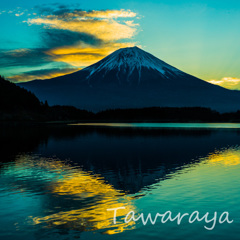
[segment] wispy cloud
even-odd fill
[[[24,66],[22,67],[29,66],[39,66],[43,64],[48,63],[52,61],[51,57],[44,52],[48,50],[47,48],[35,48],[33,49],[25,49],[5,50],[0,50],[0,65],[5,68],[8,67],[14,67]]]
[[[80,68],[66,68],[62,69],[58,68],[54,68],[50,69],[45,69],[29,71],[22,74],[12,76],[7,78],[14,82],[24,82],[29,81],[33,79],[47,79],[57,77],[65,74],[69,74],[74,72],[80,70]]]
[[[132,18],[136,16],[136,13],[130,11],[120,10],[119,11],[115,10],[89,11],[72,10],[71,12],[64,12],[61,9],[61,14],[52,15],[42,15],[39,17],[31,19],[28,19],[27,23],[29,24],[42,25],[46,28],[52,29],[56,29],[69,30],[73,32],[78,32],[93,35],[97,38],[106,41],[125,39],[133,37],[136,31],[134,27],[124,23],[116,21],[119,18]]]
[[[208,82],[212,83],[213,84],[217,85],[230,89],[236,90],[240,90],[240,80],[239,78],[229,77],[225,77],[220,80],[209,80]]]
[[[132,20],[130,21],[125,21],[125,22],[128,26],[133,27],[139,26],[139,24],[138,23],[134,23],[134,21]]]
[[[34,66],[38,67],[53,62],[58,62],[67,64],[75,68],[81,68],[94,63],[119,48],[133,46],[133,37],[138,33],[138,23],[135,22],[137,14],[130,10],[93,10],[87,11],[80,9],[75,5],[67,5],[53,4],[51,5],[45,5],[37,6],[33,9],[34,13],[28,13],[28,19],[23,21],[29,25],[37,25],[41,28],[40,43],[40,47],[28,49],[17,49],[5,51],[0,51],[0,62],[4,67],[23,66]],[[36,74],[29,74],[23,73],[10,79],[22,81],[23,77],[35,79]],[[18,9],[19,12],[14,13],[18,18],[25,12]],[[51,75],[47,73],[41,77],[46,78]],[[63,70],[61,74],[66,74]]]
[[[14,15],[18,17],[23,15],[25,13],[23,12],[18,12],[20,13],[17,13]]]
[[[17,9],[9,10],[4,10],[0,11],[0,15],[3,14],[15,15],[15,16],[19,17],[23,15],[27,12],[29,11],[27,9],[23,9],[20,7],[15,8]]]

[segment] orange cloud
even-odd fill
[[[83,46],[75,47],[62,47],[54,49],[49,50],[46,54],[50,55],[54,61],[60,62],[64,62],[76,67],[85,67],[90,65],[100,60],[114,51],[120,48],[130,47],[134,46],[134,43],[110,43],[106,45],[105,45],[100,48],[88,47],[81,47]]]
[[[240,80],[239,78],[229,77],[225,77],[220,80],[210,80],[207,82],[217,85],[230,89],[236,90],[236,89],[240,90]]]

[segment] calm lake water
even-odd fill
[[[32,239],[125,239],[181,239],[223,239],[239,239],[240,227],[240,124],[113,124],[83,124],[63,126],[1,126],[0,138],[1,148],[0,177],[0,239]],[[221,224],[217,223],[212,231],[207,230],[204,226],[211,227],[212,223],[196,222],[190,224],[186,217],[179,226],[176,221],[163,223],[160,217],[153,226],[149,221],[145,226],[141,221],[125,223],[124,218],[132,210],[138,215],[143,212],[146,217],[149,212],[154,217],[156,213],[164,213],[170,210],[175,217],[178,213],[191,213],[198,210],[201,217],[209,211],[209,220],[216,211],[219,219],[221,213],[228,212],[231,220],[235,221],[231,224],[225,223]],[[118,211],[116,224],[113,224],[113,211],[106,211],[115,208],[123,208]]]

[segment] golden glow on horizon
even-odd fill
[[[229,77],[225,77],[220,80],[208,80],[208,82],[213,84],[217,85],[230,89],[240,89],[240,80],[239,78]]]

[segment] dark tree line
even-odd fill
[[[197,107],[184,107],[180,108],[172,107],[156,107],[137,109],[112,109],[94,113],[84,110],[78,109],[72,106],[49,106],[47,101],[41,103],[39,100],[34,94],[6,80],[0,75],[0,120],[5,121],[36,121],[40,122],[53,121],[67,121],[72,120],[76,121],[105,122],[240,122],[240,111],[229,113],[220,113],[209,108]]]
[[[4,79],[4,77],[0,76],[0,120],[7,121],[56,121],[73,120],[77,120],[89,118],[92,114],[87,111],[81,110],[71,106],[57,106],[49,107],[47,100],[43,104],[34,94],[29,91],[14,84]]]
[[[41,104],[37,97],[32,93],[31,92],[17,86],[15,84],[5,80],[1,75],[0,78],[0,110],[9,111],[24,109],[33,111],[37,111],[41,108]]]

